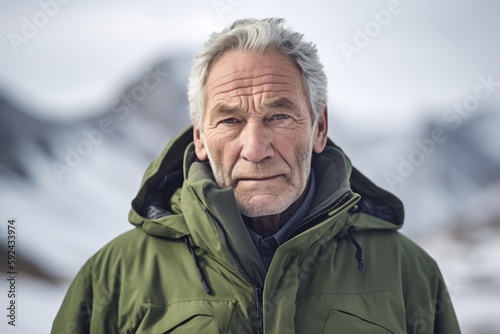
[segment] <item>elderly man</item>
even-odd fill
[[[425,252],[397,231],[403,224],[403,206],[395,196],[377,187],[353,167],[343,152],[327,138],[326,79],[314,45],[303,41],[302,35],[285,28],[281,19],[236,21],[222,32],[213,34],[194,62],[189,83],[189,97],[193,126],[173,140],[146,172],[142,186],[132,205],[129,220],[136,228],[116,238],[87,261],[72,284],[54,322],[53,333],[404,333],[459,333],[453,307],[437,265]]]

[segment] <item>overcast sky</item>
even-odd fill
[[[77,118],[89,110],[102,111],[130,79],[153,61],[172,52],[198,50],[211,31],[220,30],[236,18],[277,16],[286,18],[290,26],[305,34],[307,39],[316,43],[329,78],[330,110],[343,112],[342,117],[377,125],[390,121],[408,124],[426,110],[441,111],[474,92],[479,76],[493,75],[494,80],[500,81],[500,19],[500,1],[411,0],[371,1],[272,1],[256,0],[174,1],[108,1],[58,0],[24,1],[0,0],[0,90],[33,111],[51,118]],[[500,94],[496,94],[489,103],[496,103]],[[26,28],[33,23],[36,30]]]

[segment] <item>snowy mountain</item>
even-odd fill
[[[17,259],[19,299],[19,320],[16,329],[23,333],[47,333],[69,283],[85,260],[111,239],[132,228],[127,219],[131,201],[137,191],[145,169],[176,133],[189,125],[189,119],[185,86],[189,68],[190,55],[180,55],[165,60],[145,69],[110,102],[110,108],[85,119],[69,122],[43,120],[21,109],[6,98],[0,99],[0,203],[2,221],[15,218],[17,222]],[[6,227],[0,233],[2,253],[5,254]],[[2,261],[2,273],[6,272],[5,261]],[[4,278],[0,286],[4,288]]]

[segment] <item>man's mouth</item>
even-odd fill
[[[237,178],[237,182],[244,181],[266,181],[274,179],[280,176],[281,175],[273,175],[271,176],[259,176],[243,177],[239,177]]]

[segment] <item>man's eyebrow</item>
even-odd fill
[[[286,98],[280,98],[280,99],[264,104],[264,109],[293,109],[294,105],[295,106],[293,102]]]
[[[240,111],[240,108],[236,106],[230,106],[222,104],[220,104],[214,108],[214,114],[219,115],[231,115]]]

